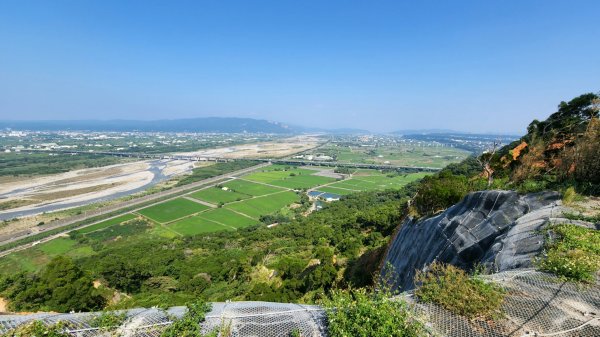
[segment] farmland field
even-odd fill
[[[132,221],[119,225],[109,227],[102,230],[96,231],[85,235],[89,238],[100,242],[104,241],[113,240],[117,238],[121,239],[125,237],[129,237],[145,231],[147,229],[151,227],[149,222],[146,220],[135,220],[137,221]]]
[[[248,181],[239,179],[237,179],[226,183],[222,185],[225,186],[236,192],[253,196],[262,196],[268,194],[275,193],[283,191],[283,189],[278,188]]]
[[[286,191],[274,195],[245,200],[245,201],[233,203],[225,206],[225,208],[231,209],[249,216],[258,220],[260,216],[270,214],[282,208],[295,202],[299,201],[299,196],[293,192]]]
[[[200,215],[199,216],[205,219],[210,220],[233,227],[237,228],[241,228],[257,224],[259,222],[252,219],[234,212],[234,211],[224,208],[220,208],[205,212]]]
[[[193,192],[187,196],[215,204],[224,203],[224,207],[212,209],[198,202],[182,197],[150,206],[133,213],[127,214],[74,231],[70,237],[61,237],[17,253],[11,254],[0,260],[0,269],[9,270],[37,270],[58,255],[66,255],[76,259],[96,255],[93,247],[98,244],[109,245],[142,241],[152,237],[172,238],[221,231],[228,231],[260,224],[261,216],[272,214],[281,210],[293,203],[300,201],[300,195],[289,189],[313,188],[318,191],[341,195],[345,195],[362,191],[399,188],[410,182],[424,177],[427,173],[398,174],[365,169],[353,170],[349,179],[338,181],[333,178],[316,175],[317,171],[305,169],[273,165],[247,176],[229,181],[217,187],[211,187]],[[142,215],[149,220],[136,219],[137,213]],[[222,186],[230,189],[223,191]]]
[[[253,173],[246,177],[249,180],[266,183],[272,183],[272,182],[288,178],[292,176],[298,176],[303,175],[308,176],[312,174],[316,173],[316,171],[312,170],[297,168],[287,167],[279,165],[273,165],[268,167],[260,172]]]
[[[329,183],[335,181],[335,179],[327,177],[320,176],[304,175],[299,176],[293,176],[285,178],[284,179],[271,182],[271,184],[292,189],[301,189],[310,188],[321,185]]]
[[[38,249],[49,255],[58,255],[63,254],[67,252],[72,249],[77,242],[68,238],[57,238],[57,239],[38,245]]]
[[[417,167],[416,166],[439,168],[444,167],[450,163],[457,162],[469,156],[470,152],[462,149],[446,146],[433,142],[413,142],[396,140],[396,143],[392,145],[362,146],[360,142],[345,142],[334,144],[329,144],[312,151],[311,155],[326,155],[333,158],[332,161],[343,163],[391,164],[392,165]]]
[[[249,180],[259,182],[291,189],[300,189],[309,188],[335,181],[334,178],[313,175],[318,171],[300,168],[278,165],[273,165],[259,172],[253,173],[245,178]]]
[[[357,192],[356,190],[352,189],[345,189],[328,186],[323,186],[325,187],[321,187],[317,188],[318,191],[335,194],[340,195],[345,195]]]
[[[79,245],[78,242],[67,237],[60,237],[45,243],[43,243],[29,249],[11,254],[5,257],[0,260],[0,270],[22,270],[33,271],[38,270],[47,263],[54,257],[61,255],[77,258],[88,256],[94,253],[92,247],[85,245]]]
[[[142,209],[138,213],[152,220],[163,223],[175,220],[179,218],[203,211],[209,208],[209,207],[187,199],[182,198],[178,198],[173,200],[168,201]]]
[[[190,196],[197,199],[216,204],[221,203],[227,203],[244,199],[251,197],[250,195],[245,194],[236,192],[232,190],[224,190],[221,188],[215,187],[211,187],[191,194]]]
[[[126,214],[121,216],[101,222],[81,229],[76,231],[82,234],[90,233],[91,232],[109,227],[119,224],[126,221],[134,219],[136,216],[132,214]]]
[[[227,230],[233,230],[233,228],[216,223],[216,222],[205,219],[199,216],[192,216],[168,225],[171,229],[182,235],[193,235],[218,231]]]
[[[346,195],[352,193],[363,191],[380,190],[401,188],[407,184],[422,178],[429,174],[427,173],[393,174],[389,176],[376,170],[357,170],[350,179],[345,180],[333,183],[326,186],[316,188],[316,190],[340,195]]]

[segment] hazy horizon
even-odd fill
[[[447,129],[476,133],[522,134],[532,118],[545,119],[560,101],[599,89],[600,66],[597,55],[600,48],[592,39],[600,33],[596,18],[600,3],[593,1],[555,2],[541,1],[486,3],[475,1],[415,3],[352,1],[308,1],[300,3],[281,1],[223,1],[213,2],[107,1],[97,2],[0,2],[0,42],[5,49],[0,54],[0,120],[147,120],[207,117],[234,117],[263,119],[293,125],[331,129],[352,128],[383,132],[405,129]]]

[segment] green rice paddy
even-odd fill
[[[293,192],[285,191],[277,194],[249,199],[241,202],[229,204],[224,207],[244,214],[250,217],[258,220],[260,216],[270,214],[278,210],[295,202],[299,201],[299,196]]]
[[[263,196],[263,195],[275,193],[283,191],[283,189],[276,187],[248,181],[239,179],[231,181],[222,185],[238,193],[245,194],[252,196]]]
[[[246,199],[251,197],[251,195],[236,192],[232,190],[223,190],[223,188],[215,187],[204,189],[197,192],[191,194],[190,196],[197,199],[211,203],[217,204],[222,203],[227,203],[241,200]]]
[[[150,219],[160,223],[165,223],[203,211],[209,208],[208,206],[183,198],[178,198],[151,206],[138,211],[138,213]]]

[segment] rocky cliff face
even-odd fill
[[[540,252],[543,246],[543,237],[540,230],[552,221],[572,222],[561,218],[563,209],[560,205],[559,195],[555,192],[538,193],[521,196],[513,191],[500,191],[496,190],[475,192],[468,195],[462,201],[436,216],[420,221],[408,218],[392,240],[384,261],[385,265],[391,264],[396,275],[395,286],[402,291],[412,289],[415,271],[425,268],[434,261],[449,263],[469,270],[477,264],[482,264],[495,272],[532,267],[532,258]]]

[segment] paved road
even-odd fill
[[[54,221],[42,226],[37,226],[38,232],[34,232],[30,230],[24,231],[13,235],[0,241],[0,246],[37,234],[40,232],[47,231],[67,226],[81,221],[90,218],[118,211],[122,209],[129,208],[139,205],[141,207],[126,211],[131,212],[148,206],[146,203],[161,199],[170,200],[178,197],[188,191],[194,190],[200,187],[213,184],[231,177],[240,176],[270,165],[270,163],[263,163],[248,168],[232,172],[186,185],[134,199],[120,203],[99,208],[76,216]],[[9,249],[0,253],[0,257],[4,256],[16,251],[28,248],[37,244],[51,240],[68,232],[74,230],[71,228],[45,238],[33,243],[29,243]],[[83,225],[76,228],[82,228],[122,215],[124,212],[117,215],[103,219],[93,223]]]

